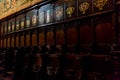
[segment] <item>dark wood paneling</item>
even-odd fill
[[[4,48],[6,48],[6,37],[4,37]]]
[[[49,45],[54,45],[54,30],[52,26],[48,26],[50,27],[46,28],[46,44]]]
[[[93,40],[93,28],[92,28],[90,19],[86,20],[81,20],[79,23],[79,27],[80,31],[79,29],[80,40],[80,44],[91,44]]]
[[[107,22],[109,23],[105,23],[97,24],[96,29],[96,39],[97,43],[113,43],[114,39],[114,34],[113,29],[111,23]]]
[[[11,47],[14,47],[15,45],[15,37],[14,33],[11,37]]]
[[[10,36],[8,36],[7,39],[7,47],[10,47],[11,43]]]
[[[113,25],[114,25],[112,21],[113,20],[112,15],[108,14],[109,15],[103,15],[95,18],[94,22],[95,21],[94,25],[95,23],[96,25],[96,30],[95,28],[96,32],[96,41],[98,44],[101,43],[113,43],[114,42],[115,34],[115,29]]]
[[[3,48],[3,38],[1,38],[1,48]]]
[[[45,28],[39,30],[39,46],[41,46],[45,45],[45,33],[44,29]]]
[[[56,45],[61,45],[65,44],[65,29],[63,24],[59,25],[56,25]]]
[[[19,47],[19,42],[20,38],[19,40],[19,34],[16,34],[15,41],[16,39],[15,43],[16,41],[15,46],[18,47]]]
[[[78,43],[78,38],[77,34],[78,36],[77,27],[77,23],[75,22],[71,22],[67,24],[66,23],[67,35],[67,44],[70,45],[74,45]]]
[[[30,31],[26,32],[26,38],[25,39],[26,47],[30,47],[30,32],[28,32]]]
[[[25,42],[24,44],[25,39],[24,35],[26,34],[24,32],[20,34],[20,46],[23,47],[24,47],[24,46]]]
[[[32,46],[37,46],[37,30],[33,31],[32,32]]]

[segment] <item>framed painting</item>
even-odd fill
[[[53,20],[53,4],[48,4],[47,6],[46,4],[45,15],[45,22],[48,23],[52,22]]]
[[[64,5],[62,3],[61,5],[57,6],[59,5],[55,6],[55,21],[60,21],[64,19]]]
[[[37,10],[32,10],[32,15],[31,20],[32,26],[36,26],[37,24]]]
[[[22,16],[17,16],[16,21],[16,30],[17,32],[20,28],[20,17]]]
[[[39,16],[38,14],[39,18],[38,20],[39,24],[44,24],[45,22],[45,15],[44,6],[42,6],[41,8],[40,6],[39,12]]]
[[[11,27],[12,29],[11,25],[11,21],[8,21],[8,33],[11,32]]]
[[[12,19],[11,22],[12,28],[12,32],[16,31],[15,30],[15,19]]]
[[[23,14],[21,15],[19,16],[21,16],[20,21],[20,29],[24,29],[25,27],[25,15]]]
[[[29,13],[27,13],[26,16],[26,28],[30,27],[30,23],[31,25],[30,21],[31,23],[30,19],[31,21],[30,17],[31,17]]]

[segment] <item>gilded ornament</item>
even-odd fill
[[[94,3],[95,7],[99,8],[99,10],[102,10],[105,5],[106,4],[108,0],[95,0]]]
[[[67,15],[68,15],[70,18],[73,13],[75,9],[74,7],[68,7],[66,10]]]
[[[79,10],[83,13],[81,14],[85,14],[87,10],[88,10],[90,5],[89,4],[88,2],[84,2],[79,5]]]

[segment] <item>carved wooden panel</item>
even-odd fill
[[[87,20],[81,20],[79,24],[79,33],[80,37],[79,35],[80,40],[80,44],[91,44],[93,40],[93,29],[91,25],[91,21],[88,19],[89,20],[85,19]]]
[[[96,24],[96,39],[97,43],[113,43],[115,36],[115,30],[113,25],[114,25],[112,21],[113,20],[112,15],[110,15],[106,14],[108,15],[103,15],[95,18]]]
[[[3,34],[3,27],[2,23],[0,27],[1,31],[1,34]]]
[[[45,34],[44,29],[40,29],[39,36],[39,45],[41,46],[45,45]]]
[[[3,48],[3,39],[1,37],[1,48]]]
[[[77,23],[75,22],[73,23],[67,24],[66,28],[67,26],[67,44],[69,45],[73,45],[78,43],[78,36],[76,35],[78,35],[77,31],[78,33],[77,28]]]
[[[19,34],[17,34],[16,37],[16,41],[14,42],[16,42],[15,46],[18,47],[19,47]]]
[[[25,38],[26,42],[26,46],[29,47],[30,45],[30,32],[29,32],[27,33],[26,34],[26,40]]]
[[[92,1],[90,0],[78,0],[78,14],[79,16],[83,16],[88,15],[92,13]]]
[[[96,29],[96,35],[97,43],[113,43],[114,39],[114,32],[112,24],[108,22],[107,24],[107,22],[105,23],[97,24]]]
[[[24,43],[25,37],[24,39],[24,34],[23,32],[20,36],[20,46],[23,47],[24,47]]]
[[[117,14],[118,18],[118,30],[119,28],[118,33],[119,36],[118,37],[120,43],[120,9],[118,12],[118,16]],[[118,7],[119,8],[120,8],[120,6]]]
[[[14,47],[14,41],[15,43],[14,35],[12,35],[11,40],[11,47]]]
[[[33,31],[32,34],[32,46],[37,46],[37,31]]]
[[[76,1],[78,0],[65,0],[65,12],[66,16],[65,14],[66,19],[73,18],[75,18],[77,15],[77,9],[76,11],[77,6]]]
[[[47,41],[46,39],[47,42],[47,45],[54,45],[54,36],[53,27],[49,27],[45,29],[47,29],[46,36]]]
[[[6,48],[6,36],[4,39],[4,48]]]
[[[64,25],[60,24],[62,25],[57,25],[56,28],[56,45],[61,45],[65,44],[65,34]]]
[[[10,44],[11,39],[10,41],[10,36],[8,36],[7,41],[7,47],[10,47],[11,43]]]

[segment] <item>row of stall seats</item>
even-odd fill
[[[79,52],[77,49],[70,53],[70,52],[66,46],[64,46],[57,48],[54,46],[43,46],[39,47],[30,47],[12,48],[0,49],[0,73],[4,74],[4,76],[8,75],[12,77],[13,79],[14,80],[120,80],[120,60],[119,56],[107,55],[97,55],[88,53],[86,54],[72,54],[76,52],[76,53]]]

